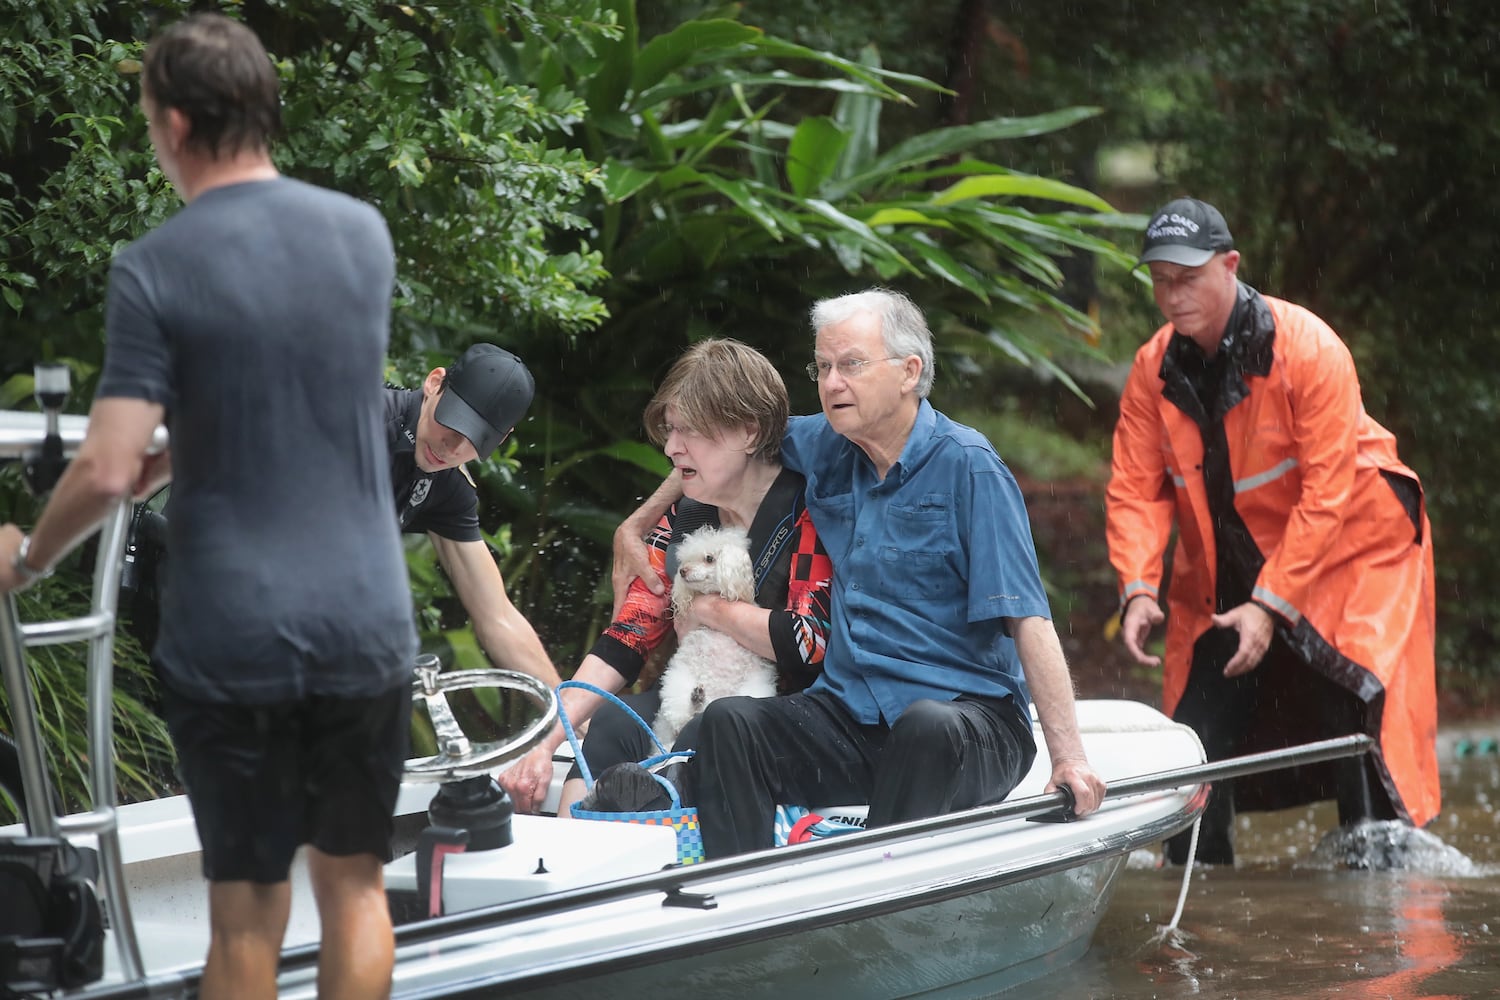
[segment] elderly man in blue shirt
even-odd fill
[[[806,477],[806,502],[834,565],[831,635],[821,678],[802,694],[769,699],[725,698],[710,704],[702,718],[693,786],[709,857],[771,847],[775,804],[868,801],[871,828],[1001,801],[1024,778],[1036,754],[1029,707],[1035,703],[1053,766],[1048,790],[1067,784],[1081,816],[1099,807],[1106,784],[1088,763],[1077,728],[1072,685],[1040,577],[1025,507],[1017,483],[985,437],[937,412],[926,400],[934,378],[931,336],[920,310],[900,293],[876,289],[818,302],[812,309],[816,357],[807,370],[818,385],[823,415],[792,418],[784,443],[783,462]],[[617,533],[616,580],[627,579],[640,560],[628,539],[676,489],[672,478]]]

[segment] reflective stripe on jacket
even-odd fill
[[[1398,460],[1395,437],[1365,413],[1352,357],[1339,337],[1314,313],[1240,285],[1241,304],[1257,310],[1233,356],[1245,390],[1223,416],[1236,510],[1265,560],[1254,578],[1253,599],[1274,613],[1278,629],[1302,659],[1363,700],[1378,746],[1375,763],[1398,814],[1421,826],[1439,810],[1434,663],[1434,588],[1430,531],[1416,475]],[[1217,590],[1214,514],[1203,475],[1204,439],[1198,424],[1174,400],[1191,389],[1167,363],[1174,331],[1168,323],[1139,350],[1122,396],[1107,498],[1107,532],[1111,562],[1118,575],[1122,603],[1139,593],[1161,598],[1164,556],[1175,520],[1179,533],[1173,556],[1163,674],[1163,709],[1172,714],[1187,684],[1194,641],[1210,628]],[[1386,476],[1409,478],[1415,511],[1405,509]]]

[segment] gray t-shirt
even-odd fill
[[[212,188],[115,258],[108,283],[106,360],[97,396],[146,399],[166,407],[174,477],[167,543],[173,559],[154,657],[165,683],[186,697],[206,701],[263,704],[318,695],[370,697],[409,680],[416,641],[406,570],[391,503],[382,383],[395,264],[389,233],[376,210],[352,198],[286,178]]]

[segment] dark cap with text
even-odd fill
[[[1222,215],[1214,206],[1196,199],[1184,198],[1169,202],[1154,214],[1147,228],[1138,264],[1159,261],[1197,268],[1207,263],[1215,254],[1233,249],[1233,240]]]
[[[484,458],[494,451],[524,415],[534,396],[534,381],[529,371],[519,358],[510,352],[490,344],[476,344],[448,369],[443,391],[433,415],[437,422],[465,436],[474,446],[479,457]]]

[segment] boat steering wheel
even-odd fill
[[[439,750],[436,755],[407,760],[404,773],[408,780],[423,782],[447,782],[486,775],[497,767],[520,757],[537,745],[557,722],[558,702],[554,692],[535,678],[516,672],[497,669],[464,670],[442,673],[438,658],[428,653],[417,657],[413,685],[413,700],[425,700]],[[472,688],[495,688],[517,691],[527,696],[542,709],[541,717],[510,739],[485,742],[472,741],[463,733],[447,702],[447,693]]]

